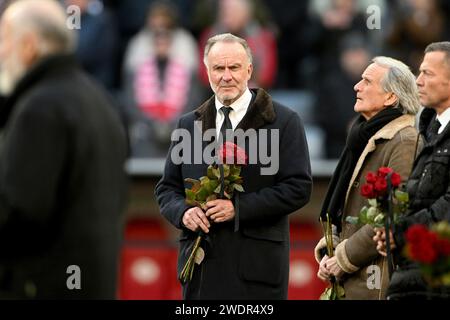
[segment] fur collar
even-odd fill
[[[347,192],[345,201],[347,201],[351,188],[359,173],[363,166],[365,160],[368,155],[376,149],[376,140],[383,139],[387,140],[391,140],[399,131],[407,127],[415,127],[415,121],[416,119],[414,115],[405,114],[393,120],[387,124],[371,137],[359,158],[352,175]]]
[[[397,132],[407,127],[415,127],[415,116],[411,115],[402,115],[387,124],[382,128],[370,139],[368,144],[371,146],[371,152],[375,147],[375,141],[379,139],[384,139],[388,140],[392,139]]]
[[[253,95],[257,95],[252,100],[244,117],[236,128],[239,128],[245,130],[252,128],[257,129],[263,126],[267,123],[273,123],[276,118],[276,113],[275,113],[272,100],[269,94],[264,89],[258,88],[260,89],[250,89]],[[213,96],[195,110],[195,114],[197,117],[197,121],[202,121],[203,131],[213,128],[215,128],[216,114],[216,109],[214,104],[215,98]]]

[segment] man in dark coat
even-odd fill
[[[420,102],[425,107],[420,118],[419,130],[424,142],[423,147],[416,159],[407,186],[410,199],[409,209],[406,216],[397,226],[394,235],[395,261],[398,269],[393,273],[388,292],[388,299],[408,298],[443,297],[444,290],[430,291],[421,275],[418,265],[407,260],[403,255],[403,248],[405,244],[405,231],[414,224],[423,224],[428,226],[439,221],[450,221],[450,127],[449,123],[450,119],[450,42],[431,43],[425,50],[425,56],[420,68],[420,74],[417,79]],[[385,246],[386,246],[384,232],[379,231],[373,239],[378,242],[378,249],[381,254],[386,255]],[[450,293],[447,288],[446,298],[450,297]]]
[[[185,203],[185,178],[197,179],[205,175],[208,165],[205,161],[176,164],[171,152],[186,140],[174,141],[169,152],[163,176],[155,189],[161,212],[173,225],[181,230],[178,274],[185,264],[198,231],[202,230],[208,235],[202,244],[205,254],[204,260],[194,270],[193,279],[182,287],[184,299],[286,299],[289,273],[289,214],[302,207],[309,201],[312,183],[308,150],[302,122],[298,114],[277,103],[262,89],[248,89],[247,84],[252,72],[251,54],[246,41],[231,34],[222,34],[209,39],[205,48],[204,61],[207,67],[211,87],[215,95],[194,111],[185,115],[180,119],[178,127],[194,136],[187,144],[192,150],[182,150],[193,155],[203,151],[211,142],[207,138],[195,153],[195,130],[201,121],[202,134],[211,128],[218,137],[219,129],[229,123],[229,129],[255,130],[260,148],[262,143],[266,145],[272,158],[271,168],[261,159],[242,168],[243,186],[245,191],[232,201],[219,199],[208,202],[206,212]],[[246,140],[245,149],[249,153],[249,144]],[[262,135],[264,130],[268,131],[267,136]],[[275,140],[272,133],[278,134]]]
[[[121,212],[124,207],[126,179],[123,167],[126,155],[126,142],[122,126],[112,106],[101,89],[77,66],[72,55],[74,40],[66,26],[65,12],[55,0],[35,1],[25,0],[14,3],[5,12],[0,23],[2,79],[8,84],[2,87],[4,94],[10,92],[0,111],[1,142],[0,147],[0,298],[33,299],[111,299],[115,297],[118,259],[121,230]]]

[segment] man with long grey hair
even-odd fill
[[[334,225],[334,235],[335,255],[329,258],[324,251],[326,244],[325,239],[321,239],[315,249],[316,260],[319,264],[318,277],[324,281],[328,281],[334,277],[341,283],[345,291],[345,299],[385,299],[388,283],[386,259],[378,253],[372,239],[375,230],[369,225],[359,226],[348,223],[345,218],[358,216],[361,208],[367,204],[366,198],[361,195],[360,188],[368,172],[377,172],[380,167],[389,167],[401,175],[403,181],[406,181],[411,171],[418,139],[415,127],[415,115],[420,107],[415,77],[404,63],[388,57],[375,57],[362,74],[362,79],[354,87],[356,94],[356,102],[353,109],[360,115],[353,124],[348,135],[345,148],[331,181],[322,207],[321,216],[324,221],[330,216]]]

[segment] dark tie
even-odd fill
[[[220,109],[224,115],[224,120],[221,127],[220,132],[224,142],[227,141],[226,134],[226,130],[228,129],[232,129],[232,125],[229,117],[229,113],[233,110],[231,107],[225,107],[225,106]]]
[[[427,131],[428,142],[429,141],[431,141],[437,136],[438,132],[439,129],[441,125],[440,123],[436,118],[430,125]]]

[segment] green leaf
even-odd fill
[[[233,188],[239,192],[244,192],[244,190],[242,186],[243,185],[237,184],[233,184]]]
[[[203,176],[199,179],[202,186],[204,186],[204,184],[209,182],[209,178],[207,176]]]
[[[187,200],[195,200],[195,192],[194,192],[190,189],[185,189],[185,192]]]
[[[343,287],[338,284],[336,284],[335,287],[336,297],[338,300],[344,298],[345,296],[345,291]]]
[[[230,166],[226,164],[223,165],[224,173],[224,178],[228,177],[230,174]]]
[[[366,224],[368,220],[367,217],[367,213],[369,208],[365,206],[361,209],[359,216],[359,223],[364,224]]]
[[[202,177],[201,180],[201,184],[202,188],[206,189],[208,194],[209,195],[213,194],[215,189],[219,183],[219,181],[217,180],[211,180],[207,177]]]
[[[214,173],[214,169],[212,165],[210,165],[209,167],[208,165],[207,172],[207,177],[210,179],[214,179],[216,178]]]
[[[395,198],[399,201],[403,203],[405,203],[409,202],[409,194],[407,192],[403,192],[403,191],[397,189],[394,194]]]
[[[369,205],[373,207],[377,207],[377,202],[376,198],[372,198],[374,199],[368,199],[368,201]]]
[[[351,223],[349,224],[355,225],[359,224],[360,220],[359,217],[347,216],[346,218],[346,222]]]
[[[196,192],[196,199],[199,201],[205,201],[206,199],[209,195],[209,194],[206,188],[202,187]]]
[[[232,175],[230,174],[227,178],[228,181],[233,182],[234,182],[240,179],[241,178],[237,175]]]
[[[220,186],[220,182],[217,180],[211,180],[209,183],[210,190],[209,188],[209,190],[210,194],[214,193],[217,187]]]
[[[374,223],[379,224],[381,224],[381,226],[384,222],[384,215],[383,213],[379,213],[374,219]]]
[[[369,208],[367,206],[363,206],[360,211],[360,215],[367,215],[367,212]]]
[[[197,192],[199,190],[200,186],[200,181],[195,179],[189,178],[185,178],[185,182],[193,184],[192,185],[191,189],[193,192]]]
[[[331,297],[332,289],[331,287],[327,287],[323,293],[321,295],[319,299],[322,300],[331,300],[330,297]]]
[[[234,175],[239,176],[241,171],[241,166],[234,165],[230,165],[230,175]]]
[[[366,216],[368,221],[373,221],[376,216],[378,211],[377,210],[375,207],[370,207],[367,211],[367,212]]]
[[[220,179],[220,171],[218,167],[217,168],[213,168],[212,170],[215,177],[217,177],[217,179]]]
[[[216,198],[218,197],[214,194],[213,194],[209,196],[208,196],[206,200],[206,202],[210,201],[218,199]]]

